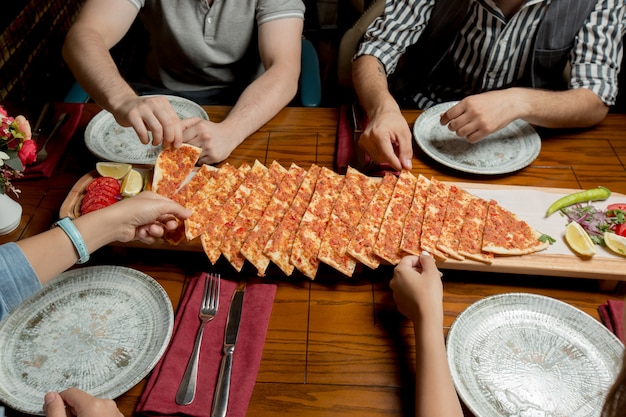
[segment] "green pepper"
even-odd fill
[[[600,185],[599,187],[570,194],[560,198],[553,203],[548,209],[546,213],[546,217],[563,208],[579,203],[594,201],[606,200],[611,195],[611,191],[607,188]]]

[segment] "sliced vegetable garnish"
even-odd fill
[[[611,215],[615,211],[603,211],[590,204],[577,204],[560,210],[568,219],[568,221],[573,221],[579,223],[582,227],[589,235],[593,242],[600,245],[604,245],[604,232],[611,230],[624,222],[624,217]]]

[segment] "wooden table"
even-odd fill
[[[278,287],[256,385],[247,416],[392,416],[411,415],[413,400],[412,356],[414,351],[411,325],[395,313],[388,286],[392,270],[389,266],[373,271],[363,270],[350,280],[322,265],[317,280],[311,281],[299,275],[287,278],[275,268],[270,268],[266,281],[277,283]],[[584,130],[540,132],[543,139],[541,154],[530,166],[517,173],[486,178],[467,175],[442,167],[416,149],[413,161],[414,172],[446,181],[579,189],[604,185],[616,192],[626,193],[626,115],[610,115],[599,126]],[[274,159],[287,167],[293,161],[306,168],[313,163],[333,169],[339,110],[328,108],[286,108],[234,151],[227,161],[236,166],[257,159],[268,166]],[[445,319],[442,330],[446,334],[455,317],[473,302],[490,295],[511,292],[527,292],[554,297],[581,309],[598,320],[597,307],[608,299],[623,299],[622,285],[605,288],[600,280],[454,270],[447,270],[443,277]],[[0,243],[21,239],[46,230],[58,216],[61,205],[71,188],[81,176],[94,169],[96,159],[89,154],[82,139],[86,124],[100,109],[90,103],[85,108],[80,126],[57,174],[49,179],[21,181],[23,216],[18,230],[0,238]],[[142,271],[158,280],[169,294],[175,309],[189,278],[207,269],[221,271],[223,277],[235,277],[232,268],[222,260],[212,267],[203,253],[134,248],[105,247],[93,255],[90,264],[123,264]],[[116,400],[124,415],[131,416],[145,384],[145,380]],[[228,111],[227,107],[206,107],[210,120],[220,121]],[[406,118],[412,124],[420,112],[406,111]],[[244,268],[242,275],[254,277],[254,270]]]

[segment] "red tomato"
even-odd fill
[[[626,237],[626,223],[624,224],[620,224],[616,226],[615,231],[616,234],[622,236]]]
[[[626,212],[626,203],[614,203],[608,205],[606,210],[608,211],[613,210],[620,210]]]

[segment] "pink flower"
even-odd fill
[[[17,125],[18,130],[24,135],[22,139],[26,141],[31,139],[32,135],[30,123],[28,121],[23,115],[18,115],[14,120],[14,121]]]
[[[33,140],[28,139],[24,141],[19,151],[18,152],[18,156],[20,160],[24,166],[32,163],[36,162],[37,146]]]

